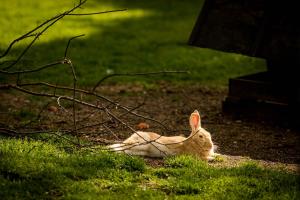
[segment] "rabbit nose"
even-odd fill
[[[208,145],[209,148],[213,148],[213,146],[212,142],[209,142]]]

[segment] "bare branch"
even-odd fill
[[[21,36],[10,43],[10,44],[6,50],[1,56],[0,54],[0,58],[2,58],[8,54],[10,50],[13,46],[16,43],[28,37],[35,36],[37,35],[32,33],[34,32],[50,22],[63,16],[64,15],[69,14],[68,11],[63,12],[65,13],[59,14],[47,20],[36,27],[30,31]],[[86,3],[87,0],[83,0],[85,1],[80,1],[78,5],[74,7],[70,10],[71,12],[79,7],[85,3]]]
[[[156,72],[140,73],[118,73],[110,74],[106,76],[105,76],[97,82],[97,83],[94,87],[92,91],[94,92],[101,83],[105,80],[109,78],[115,77],[118,76],[145,76],[158,75],[163,74],[163,75],[167,74],[178,73],[190,73],[187,71],[158,71],[160,72]]]
[[[59,96],[55,94],[43,93],[41,93],[25,89],[19,86],[11,84],[7,84],[3,85],[0,85],[0,89],[8,89],[12,88],[25,93],[37,96],[49,97],[53,97],[58,98],[60,99],[58,100],[65,99],[69,101],[75,101],[75,102],[85,106],[98,109],[103,110],[103,107],[98,107],[100,106],[95,105],[82,101],[75,99],[71,97],[65,96]]]
[[[64,57],[66,60],[68,50],[70,43],[73,39],[75,39],[79,37],[85,36],[85,34],[80,34],[82,35],[75,36],[69,39],[65,50]]]
[[[77,129],[78,130],[82,130],[88,128],[94,127],[96,126],[100,126],[105,124],[109,122],[111,120],[108,120],[104,121],[94,124],[84,126]],[[120,119],[124,117],[130,113],[131,112],[137,109],[142,106],[142,104],[140,105],[136,106],[138,107],[133,108],[128,112],[122,114],[118,116],[119,118]]]
[[[166,153],[165,152],[161,150],[155,145],[150,141],[150,142],[147,140],[142,136],[135,130],[126,123],[121,120],[111,112],[107,109],[104,110],[112,117],[117,120],[117,121],[125,126],[135,133],[142,139],[147,143],[149,143],[155,147],[160,152],[166,155]]]
[[[14,136],[18,135],[18,132],[15,130],[4,128],[0,127],[0,134],[6,134],[4,135]]]
[[[81,1],[75,6],[71,9],[48,20],[47,20],[32,30],[28,32],[22,36],[18,38],[11,43],[7,49],[0,57],[1,58],[7,55],[10,50],[15,43],[26,38],[34,32],[41,28],[45,25],[49,23],[51,23],[50,24],[46,26],[43,30],[38,33],[36,33],[34,38],[27,46],[23,51],[13,63],[4,68],[4,70],[6,70],[10,68],[19,62],[19,61],[25,54],[35,42],[45,31],[52,26],[58,21],[65,17],[65,16],[69,14],[78,8],[86,2],[88,0],[83,0],[85,1]]]
[[[103,123],[103,127],[111,133],[116,139],[120,140],[118,136],[108,127],[104,124]]]
[[[81,145],[68,138],[63,136],[63,135],[57,133],[57,131],[25,131],[18,131],[10,129],[0,127],[0,134],[5,134],[10,136],[19,137],[21,136],[22,137],[26,136],[27,138],[30,135],[36,134],[45,133],[51,134],[63,139],[74,145],[78,146]]]
[[[31,120],[27,123],[18,127],[18,129],[23,128],[31,124],[36,121],[38,121],[41,117],[41,115],[48,106],[49,106],[50,102],[47,102],[40,110],[38,114],[35,118],[36,119]]]
[[[66,16],[75,16],[94,15],[108,13],[124,11],[128,10],[127,9],[123,9],[107,11],[90,13],[84,13],[72,14],[73,11],[81,7],[88,0],[83,0],[85,1],[81,1],[75,6],[71,9],[66,11],[47,20],[30,31],[16,39],[12,42],[10,44],[6,50],[1,56],[0,54],[0,59],[6,56],[14,45],[16,43],[26,38],[34,36],[34,38],[27,46],[23,51],[18,57],[18,58],[11,63],[11,64],[4,68],[2,69],[6,70],[17,64],[30,48],[40,36],[58,21],[65,17]],[[33,33],[44,26],[49,23],[51,23],[43,29],[38,33]],[[66,56],[66,51],[65,53],[65,58]]]
[[[77,80],[74,67],[73,66],[72,62],[70,62],[70,66],[72,70],[73,76],[73,99],[77,98],[76,97],[76,84]],[[77,138],[77,142],[79,143],[80,146],[80,141],[78,136],[77,133],[76,115],[75,102],[74,100],[73,103],[73,119],[74,131]]]
[[[67,62],[64,60],[58,60],[60,61],[56,61],[52,63],[46,64],[36,68],[36,69],[27,70],[13,71],[8,71],[0,70],[0,73],[12,75],[19,74],[23,74],[37,72],[53,66],[61,64],[65,64]]]
[[[98,94],[94,92],[84,90],[80,89],[76,89],[76,92],[80,92],[85,94],[94,96],[111,103],[112,104],[126,111],[130,114],[137,117],[154,122],[162,127],[167,131],[169,131],[169,129],[162,123],[152,118],[141,115],[130,110],[131,109],[127,107],[115,102],[104,96]],[[73,91],[73,88],[62,86],[56,86],[46,83],[30,83],[28,84],[23,84],[20,86],[39,85],[43,85],[59,89],[63,89],[71,91]],[[0,88],[1,90],[1,85]]]
[[[87,13],[74,13],[66,14],[69,16],[81,16],[92,15],[103,14],[107,13],[118,12],[127,11],[127,9],[121,9],[117,10],[103,11],[99,12]]]
[[[150,141],[148,141],[144,138],[127,123],[123,121],[125,116],[129,115],[154,122],[167,130],[169,129],[162,123],[149,117],[138,114],[136,111],[142,104],[134,108],[130,108],[99,94],[95,92],[99,85],[108,78],[120,76],[149,76],[162,74],[163,75],[174,73],[189,73],[186,71],[166,71],[143,73],[120,73],[107,75],[100,80],[91,91],[84,90],[77,87],[77,80],[76,71],[71,60],[68,56],[71,43],[76,38],[84,36],[84,34],[70,38],[65,48],[63,59],[37,67],[30,69],[21,70],[21,67],[13,71],[9,69],[17,64],[34,44],[38,38],[57,22],[67,16],[78,16],[91,15],[115,12],[124,11],[127,9],[114,10],[110,11],[87,13],[71,13],[82,6],[87,0],[80,1],[74,7],[66,11],[47,20],[25,34],[11,42],[5,52],[0,57],[0,59],[7,55],[15,44],[16,43],[26,38],[33,37],[29,44],[27,45],[14,61],[2,62],[0,65],[7,63],[0,71],[0,73],[10,75],[18,75],[16,84],[0,84],[0,89],[13,89],[25,93],[36,96],[56,98],[58,105],[64,109],[61,103],[62,100],[71,101],[73,105],[72,107],[73,127],[62,131],[62,133],[67,134],[73,133],[77,138],[77,143],[67,138],[55,131],[40,130],[36,131],[20,130],[33,122],[31,121],[24,126],[20,126],[13,130],[0,127],[0,133],[12,135],[20,135],[38,133],[45,133],[47,132],[64,139],[79,147],[83,147],[80,143],[78,135],[78,131],[95,126],[102,126],[118,139],[116,135],[105,123],[109,123],[109,119],[96,124],[92,124],[80,127],[79,118],[79,112],[76,113],[77,110],[76,105],[80,105],[98,110],[104,112],[106,114],[105,118],[110,117],[138,135],[146,142],[141,144],[151,144],[162,153],[167,154],[158,148],[156,144],[161,144],[158,140],[161,136]],[[35,83],[21,83],[20,79],[23,74],[35,73],[60,64],[69,65],[72,73],[73,81],[73,86],[69,87],[50,84],[45,82]],[[95,104],[76,98],[80,95],[86,95],[103,100],[104,101],[103,106],[99,106],[98,103]],[[29,86],[46,86],[47,89],[54,89],[54,93],[41,92],[40,88],[32,88]],[[117,115],[109,109],[113,106],[120,109]],[[39,119],[44,109],[44,107],[39,113],[37,117]],[[132,148],[133,146],[128,145],[128,148]],[[70,96],[66,95],[65,93],[69,94]],[[56,93],[62,93],[62,95]]]

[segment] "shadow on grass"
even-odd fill
[[[88,32],[86,36],[73,41],[69,50],[69,56],[72,60],[77,72],[79,84],[90,86],[96,83],[100,78],[108,73],[143,72],[170,70],[186,70],[192,73],[188,75],[159,76],[154,78],[137,77],[131,78],[115,78],[116,81],[150,81],[168,80],[177,82],[194,81],[205,84],[211,84],[224,85],[229,77],[264,69],[263,61],[247,57],[187,46],[187,41],[202,4],[202,0],[194,1],[158,1],[131,1],[126,0],[105,2],[99,1],[92,1],[85,6],[89,10],[101,9],[101,5],[110,4],[114,9],[129,8],[126,12],[116,14],[105,14],[100,16],[70,17],[62,21],[58,27],[52,27],[54,33],[56,30],[64,32],[63,28],[75,31],[70,36],[74,36],[81,29],[80,34]],[[26,56],[24,61],[21,65],[23,69],[24,62],[30,68],[62,58],[68,38],[63,36],[56,39],[37,43]],[[72,83],[71,69],[61,66],[23,77],[24,80],[41,80],[56,83]],[[19,47],[14,49],[13,54],[22,51]],[[2,46],[1,52],[4,50]]]
[[[77,194],[76,188],[72,188],[71,184],[75,182],[78,184],[86,182],[88,180],[92,181],[98,179],[113,179],[134,180],[134,175],[144,172],[145,168],[144,162],[140,159],[128,157],[102,152],[95,154],[88,152],[81,151],[81,152],[76,151],[72,153],[67,153],[62,149],[52,144],[35,141],[8,139],[0,138],[4,143],[0,144],[1,159],[0,168],[0,191],[1,197],[9,199],[33,199],[52,198],[59,197],[71,191]],[[86,185],[81,187],[86,189],[90,186]]]

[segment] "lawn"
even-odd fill
[[[299,199],[299,176],[288,172],[262,168],[255,162],[248,162],[238,167],[217,168],[188,156],[167,158],[162,166],[150,166],[141,158],[115,154],[91,148],[76,148],[65,141],[50,135],[42,134],[42,136],[16,138],[0,136],[0,199],[201,199]],[[9,70],[30,69],[63,58],[68,39],[77,35],[85,34],[85,36],[72,41],[69,51],[69,57],[73,62],[78,79],[78,84],[82,87],[92,87],[101,77],[114,73],[137,73],[180,70],[189,71],[189,74],[176,74],[151,76],[121,77],[105,80],[110,84],[159,84],[163,81],[172,84],[183,84],[191,83],[198,86],[212,86],[222,88],[226,87],[229,78],[265,70],[265,60],[245,56],[189,46],[187,42],[204,0],[104,0],[89,0],[77,13],[84,13],[122,9],[128,9],[124,11],[99,15],[77,16],[67,16],[42,35],[19,63]],[[42,1],[2,0],[0,8],[0,31],[1,35],[0,46],[0,55],[4,52],[12,40],[34,28],[39,24],[55,15],[71,8],[78,1],[70,0],[46,0]],[[24,82],[44,81],[54,84],[70,85],[72,80],[71,70],[62,65],[57,67],[18,77],[0,74],[0,83],[7,83],[18,79]],[[16,111],[3,104],[0,107],[6,112],[16,113],[20,120],[33,117],[31,113],[32,107],[23,107],[22,99],[11,98]],[[0,60],[0,62],[15,59],[29,43],[32,36],[16,44],[6,57]],[[15,125],[1,122],[1,126],[10,128]],[[34,98],[24,101],[35,103]],[[25,108],[29,112],[22,112]]]
[[[131,73],[150,72],[166,70],[180,70],[189,71],[189,74],[179,74],[164,76],[114,78],[111,82],[141,82],[152,83],[161,80],[166,80],[179,83],[183,83],[191,81],[206,85],[225,86],[229,78],[241,75],[265,70],[265,60],[229,53],[225,53],[207,49],[192,47],[186,44],[202,5],[203,0],[189,0],[185,1],[177,0],[155,0],[151,1],[139,0],[120,0],[116,1],[108,0],[90,0],[75,13],[85,13],[121,9],[127,9],[127,11],[88,16],[68,16],[49,29],[35,44],[20,63],[22,69],[29,68],[54,61],[63,57],[68,38],[82,34],[86,35],[73,41],[71,45],[69,55],[75,65],[79,84],[89,86],[94,85],[101,77],[111,73]],[[47,19],[72,7],[76,1],[64,0],[27,1],[17,0],[11,1],[5,0],[1,2],[0,34],[1,32],[0,52],[3,52],[12,40],[30,30]],[[58,67],[52,70],[46,70],[41,73],[34,73],[21,79],[48,81],[54,83],[70,83],[72,79],[70,71],[63,67]],[[14,59],[32,38],[28,38],[25,42],[20,42],[5,59]],[[2,79],[7,80],[2,74]]]
[[[28,139],[23,140],[0,138],[0,153],[1,157],[0,168],[0,194],[2,199],[232,199],[299,199],[299,185],[300,177],[286,172],[260,168],[254,163],[246,163],[240,167],[230,168],[218,168],[212,167],[201,161],[185,156],[165,159],[165,166],[155,168],[147,166],[141,158],[109,153],[98,150],[78,150],[63,142],[59,142],[54,139],[47,143],[43,142],[44,138]]]

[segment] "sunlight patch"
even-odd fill
[[[95,15],[91,16],[92,19],[97,20],[104,20],[108,21],[119,19],[123,20],[121,19],[138,18],[147,17],[153,15],[153,13],[149,11],[141,9],[129,9],[131,10],[119,11],[121,12],[110,13],[99,15]],[[109,10],[113,10],[115,9],[111,9]]]
[[[113,13],[107,13],[98,15],[80,16],[67,16],[50,29],[49,31],[42,36],[38,43],[42,43],[54,41],[58,39],[67,38],[74,37],[72,36],[84,34],[86,38],[93,34],[97,34],[99,37],[104,30],[105,32],[105,28],[111,26],[116,26],[120,21],[129,19],[134,18],[139,18],[149,16],[151,15],[151,12],[140,9],[133,9],[135,10],[130,10],[117,12]],[[84,13],[93,12],[88,9],[84,9]],[[101,10],[117,10],[113,8],[103,9]],[[85,39],[84,38],[79,39]]]

